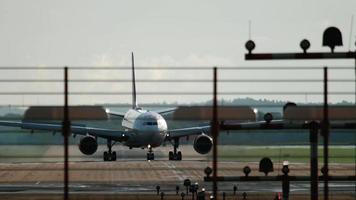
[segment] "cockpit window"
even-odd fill
[[[144,122],[143,125],[154,126],[154,125],[158,125],[157,122]]]

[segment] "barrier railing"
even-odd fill
[[[307,105],[321,105],[322,101],[335,104],[347,99],[347,105],[353,105],[354,85],[354,79],[348,74],[355,68],[343,67],[329,67],[328,91],[323,91],[323,86],[322,67],[219,67],[215,68],[207,67],[137,67],[137,76],[143,71],[144,75],[138,76],[136,81],[138,85],[137,94],[144,104],[151,104],[158,101],[164,105],[154,104],[153,107],[159,107],[203,105],[213,106],[212,124],[213,145],[218,145],[219,135],[219,130],[230,130],[237,129],[233,125],[219,120],[219,116],[223,114],[218,112],[220,106],[234,105],[234,98],[238,97],[242,98],[251,97],[262,99],[266,98],[280,101],[270,103],[274,101],[257,102],[250,99],[252,103],[239,103],[239,105],[261,108],[270,107],[282,107],[286,101],[302,102]],[[47,67],[43,68],[33,67],[2,67],[0,72],[7,72],[0,75],[0,82],[2,86],[0,90],[1,104],[8,108],[10,113],[15,107],[25,107],[47,105],[63,106],[64,162],[64,191],[65,199],[68,199],[69,187],[68,142],[71,119],[68,115],[68,106],[92,104],[107,105],[112,108],[126,108],[130,106],[131,90],[130,67]],[[218,191],[217,182],[230,180],[239,181],[281,181],[285,180],[292,181],[297,180],[312,181],[311,193],[317,191],[317,180],[326,178],[332,180],[349,180],[354,181],[355,176],[318,176],[317,151],[318,142],[317,138],[319,127],[310,128],[311,168],[311,178],[306,177],[290,176],[286,179],[281,176],[264,178],[260,177],[224,177],[218,176],[218,147],[214,146],[212,168],[214,175],[205,177],[205,181],[215,181],[212,189],[214,196],[217,197]],[[254,129],[281,129],[281,125],[265,124]],[[348,123],[347,129],[354,129],[353,123]],[[114,104],[120,97],[121,105]],[[323,99],[325,94],[329,95],[329,99]],[[320,121],[329,122],[328,118]],[[63,79],[63,71],[67,72]],[[324,172],[328,171],[327,164]],[[323,154],[327,156],[327,150]],[[49,116],[48,120],[52,120]]]

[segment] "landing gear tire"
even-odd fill
[[[174,156],[173,152],[171,151],[169,151],[169,160],[173,160]]]
[[[116,152],[114,151],[112,151],[112,147],[115,143],[114,141],[114,143],[109,139],[108,138],[107,143],[108,151],[105,151],[103,155],[104,161],[116,161]]]
[[[147,159],[148,161],[153,160],[154,160],[154,153],[147,153]]]
[[[169,153],[169,160],[182,160],[182,154],[179,150],[177,153],[175,153],[171,151]]]
[[[179,146],[179,140],[180,139],[176,138],[174,139],[172,144],[174,148],[173,151],[169,151],[169,160],[174,160],[179,161],[177,160],[182,160],[182,154],[179,150],[178,152],[177,150]]]
[[[182,154],[179,150],[178,152],[177,156],[177,160],[182,160]]]
[[[114,151],[110,153],[110,152],[105,151],[103,157],[104,157],[104,161],[116,161],[117,156],[116,158],[116,152]]]
[[[116,151],[113,151],[112,156],[112,161],[116,161],[117,156],[116,155]]]
[[[103,155],[104,161],[108,161],[108,152],[105,151]]]

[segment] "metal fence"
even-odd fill
[[[304,105],[330,105],[349,105],[354,106],[355,88],[354,68],[342,66],[334,67],[328,67],[328,78],[325,79],[325,67],[233,67],[151,67],[136,67],[137,91],[139,105],[143,107],[160,108],[174,107],[182,105],[207,105],[215,107],[222,106],[250,106],[256,109],[257,119],[262,118],[264,114],[269,112],[282,113],[283,105],[288,102],[293,102]],[[69,136],[71,120],[68,116],[68,106],[89,105],[98,105],[121,111],[131,106],[131,67],[54,67],[0,67],[0,103],[3,109],[3,119],[17,119],[28,106],[63,106],[64,111],[63,122],[63,136]],[[68,148],[68,137],[63,137],[64,151],[64,198],[68,199],[70,170]],[[217,165],[218,153],[217,145],[213,150],[213,154],[206,159],[207,164],[212,160],[212,169],[215,174],[212,178],[207,177],[206,180],[221,181],[229,178],[218,177],[219,169]],[[212,118],[214,144],[218,144],[221,133],[218,137],[218,130],[223,128],[217,118]],[[233,181],[259,181],[263,179],[240,177]],[[317,166],[310,166],[312,177],[318,178]],[[311,194],[317,195],[318,188],[314,179]],[[216,191],[218,183],[214,183],[212,190],[214,197],[218,196]],[[264,180],[284,180],[283,175]],[[352,145],[355,141],[354,132],[349,135]],[[7,135],[14,129],[3,129],[3,133]],[[348,174],[354,182],[355,174]],[[324,155],[328,154],[327,148],[324,147]],[[315,140],[311,148],[315,150]],[[304,182],[310,179],[304,176]],[[310,162],[317,162],[317,157]],[[329,177],[326,170],[324,176]],[[324,165],[328,166],[328,159]],[[20,114],[14,116],[13,112]]]

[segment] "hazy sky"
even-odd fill
[[[354,66],[354,60],[332,61],[272,61],[266,62],[244,61],[245,43],[249,38],[249,21],[251,21],[251,37],[257,44],[255,52],[263,52],[300,51],[299,42],[306,37],[311,43],[311,51],[330,51],[321,45],[322,32],[329,26],[337,26],[343,33],[343,47],[337,47],[336,51],[355,50],[356,26],[352,34],[351,48],[349,48],[350,40],[351,16],[356,13],[356,0],[276,0],[262,1],[252,0],[246,1],[230,0],[181,0],[177,1],[161,0],[100,1],[88,0],[0,0],[0,66],[126,66],[130,64],[129,52],[134,51],[136,56],[136,65],[141,66],[276,66]],[[141,83],[139,91],[146,91],[150,88],[154,91],[167,91],[173,88],[184,92],[188,88],[195,92],[203,88],[210,92],[211,83],[203,87],[191,82],[186,86],[175,84],[159,86],[145,85]],[[177,78],[177,73],[156,70],[147,72],[139,71],[138,78]],[[94,73],[78,74],[82,77],[111,78],[117,77],[129,79],[129,73],[119,74],[106,71]],[[241,77],[276,78],[289,75],[293,79],[297,74],[266,71],[257,76],[251,71]],[[106,89],[130,91],[129,85],[122,84],[118,86],[101,86],[97,84],[87,87],[96,91]],[[54,97],[23,97],[20,102],[41,103],[51,101]],[[105,97],[101,96],[84,102],[83,98],[71,100],[78,103],[89,103],[102,102],[107,98],[110,103],[119,97]],[[180,100],[179,98],[166,96],[161,98],[145,96],[140,100],[155,102]],[[25,90],[38,89],[38,86],[1,85],[4,91],[19,89]],[[197,74],[203,78],[211,78],[211,72],[192,72],[188,75],[180,73],[181,78],[195,78]],[[240,87],[231,84],[223,88],[227,91],[250,91],[250,85]],[[354,91],[354,84],[343,83],[334,87],[341,91]],[[337,74],[337,78],[354,79],[353,70]],[[0,78],[20,78],[12,71],[2,72]],[[197,101],[211,98],[207,96],[198,98],[190,95],[181,101]],[[225,77],[237,77],[242,76],[235,71],[228,71]],[[2,97],[2,104],[12,102],[11,98],[20,99],[13,96]],[[295,99],[310,101],[315,97],[302,96]],[[49,73],[36,72],[36,77],[45,78]],[[353,96],[334,97],[338,100],[343,99],[352,100]],[[254,86],[255,91],[262,91],[265,86]],[[127,95],[121,98],[124,103],[130,101]],[[275,97],[269,97],[286,100],[290,97]],[[281,91],[290,88],[281,85]],[[314,78],[322,78],[319,72]],[[307,85],[303,85],[295,91],[303,89]],[[43,89],[53,90],[45,85]],[[84,86],[77,86],[80,91]],[[307,72],[297,76],[304,76]]]

